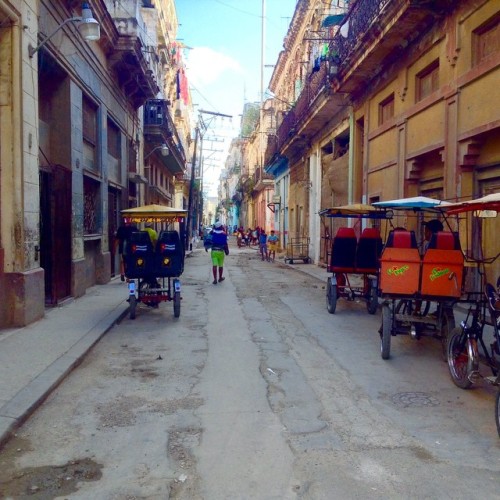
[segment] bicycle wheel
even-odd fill
[[[129,316],[132,320],[136,318],[136,310],[137,300],[135,295],[130,295],[129,298]]]
[[[392,326],[391,310],[388,303],[384,303],[382,307],[382,321],[381,344],[381,357],[385,360],[389,359],[390,355],[391,332]]]
[[[477,369],[473,344],[468,340],[463,328],[459,327],[452,330],[449,337],[447,347],[448,365],[451,378],[455,385],[463,389],[467,389],[471,387],[472,383],[469,378],[470,374]]]
[[[378,308],[378,300],[377,291],[376,287],[372,286],[370,288],[368,297],[367,302],[367,310],[369,314],[375,314]]]
[[[332,279],[330,276],[327,280],[327,293],[326,295],[327,309],[330,314],[334,314],[336,309],[337,295],[337,285],[332,284]]]
[[[174,301],[174,317],[177,318],[180,316],[181,306],[181,299],[180,292],[174,292],[173,303]]]
[[[495,410],[495,414],[497,430],[499,436],[500,438],[500,390],[498,390],[496,396]]]
[[[448,356],[448,340],[451,333],[455,328],[455,321],[453,312],[453,308],[444,308],[441,326],[441,339],[442,357],[443,361],[447,362]]]

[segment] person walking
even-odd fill
[[[262,261],[267,260],[265,261],[269,261],[269,258],[267,244],[267,235],[264,228],[260,230],[259,239],[259,249],[261,254],[262,260]]]
[[[270,234],[267,241],[268,246],[269,258],[270,263],[275,261],[275,256],[278,245],[278,236],[276,235],[274,230],[271,230]]]
[[[229,254],[229,250],[227,240],[227,235],[220,221],[216,221],[211,233],[212,237],[211,252],[213,280],[214,285],[225,280],[223,274],[224,256]],[[208,251],[207,247],[204,251]]]

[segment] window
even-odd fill
[[[394,92],[385,99],[379,104],[379,125],[381,125],[388,121],[388,120],[394,116]]]
[[[97,171],[98,167],[96,158],[97,142],[97,106],[89,99],[83,96],[82,109],[82,123],[83,145],[83,160],[84,168],[93,171]]]
[[[100,183],[90,178],[85,176],[83,180],[84,196],[84,234],[86,235],[99,233],[101,230],[101,223],[99,215]]]
[[[439,83],[439,60],[436,60],[422,71],[417,74],[416,81],[416,102],[420,101],[438,89]]]
[[[500,16],[499,16],[489,21],[472,33],[472,48],[473,66],[478,64],[493,54],[500,52]]]
[[[120,131],[116,125],[108,119],[108,154],[112,156],[113,158],[118,159],[121,157],[121,150]]]

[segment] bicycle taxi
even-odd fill
[[[139,302],[157,308],[160,302],[173,301],[174,317],[179,317],[181,308],[181,283],[179,279],[184,269],[184,247],[183,240],[177,230],[171,229],[172,224],[184,222],[188,211],[159,205],[147,205],[121,211],[122,217],[134,223],[156,223],[168,228],[160,230],[155,247],[146,231],[133,232],[124,249],[125,276],[127,280],[129,293],[129,311],[130,319],[136,319],[136,309]]]
[[[408,335],[417,340],[425,336],[434,337],[441,341],[442,358],[446,361],[448,336],[455,326],[453,306],[461,296],[464,265],[464,260],[457,231],[452,231],[448,223],[448,230],[437,231],[432,236],[425,249],[419,251],[415,231],[397,227],[390,231],[380,259],[379,295],[382,299],[382,325],[379,331],[381,340],[381,357],[386,360],[390,358],[391,338],[398,335]],[[442,208],[449,203],[419,196],[411,198],[374,203],[373,206],[398,211],[400,216],[414,225],[420,224],[428,217],[444,217]],[[431,302],[437,304],[436,311],[430,312]]]
[[[465,222],[467,240],[480,227],[483,236],[489,233],[494,240],[490,256],[484,256],[484,244],[481,240],[480,252],[475,254],[471,250],[467,252],[466,259],[474,264],[477,271],[476,290],[466,293],[463,302],[469,304],[466,316],[459,327],[452,330],[448,342],[448,367],[453,383],[463,389],[469,389],[473,384],[484,381],[496,387],[495,416],[497,431],[500,437],[500,275],[496,281],[496,287],[488,281],[487,272],[497,260],[500,255],[498,241],[499,220],[497,216],[500,211],[500,193],[495,193],[473,200],[454,204],[447,208],[448,214],[465,215]],[[474,231],[471,229],[475,218]]]
[[[342,226],[338,228],[332,241],[330,258],[326,269],[333,274],[327,279],[326,294],[327,311],[334,315],[338,298],[342,297],[350,301],[362,298],[366,303],[368,314],[375,314],[378,307],[378,297],[379,261],[382,248],[382,241],[380,230],[375,227],[369,227],[361,228],[362,222],[368,219],[374,220],[391,219],[392,211],[363,204],[353,204],[328,208],[319,211],[319,215],[324,218],[355,219],[353,227]],[[359,239],[356,234],[356,230],[359,234]]]

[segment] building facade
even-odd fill
[[[173,87],[167,76],[178,69],[171,61],[177,23],[173,1],[158,3],[145,0],[93,0],[84,6],[76,0],[26,0],[19,2],[1,1],[0,93],[2,100],[0,115],[0,294],[0,327],[25,325],[42,317],[46,306],[58,305],[70,298],[79,297],[92,285],[107,282],[118,270],[118,257],[114,251],[114,238],[122,209],[150,202],[165,204],[185,203],[184,185],[176,189],[177,177],[184,177],[185,161],[184,150],[190,146],[184,127],[175,125],[181,123],[183,110],[167,99]],[[84,13],[90,14],[100,27],[100,38],[86,41],[79,27]],[[156,99],[172,104],[161,124],[148,122],[149,112]],[[157,147],[165,143],[170,153],[166,160]]]
[[[289,175],[288,213],[290,234],[311,236],[310,255],[316,263],[326,263],[331,239],[339,222],[321,222],[317,214],[320,208],[358,202],[370,202],[420,195],[447,200],[467,199],[499,191],[500,161],[500,107],[489,104],[499,99],[500,27],[500,5],[494,1],[357,0],[353,2],[334,2],[327,12],[321,2],[310,0],[298,4],[271,81],[278,121],[276,142],[268,147],[266,169],[280,178]],[[495,253],[498,221],[476,222],[473,240],[462,242],[475,253],[480,242],[490,255]],[[402,220],[419,234],[421,229],[415,220]],[[491,269],[492,279],[499,270],[497,262]]]

